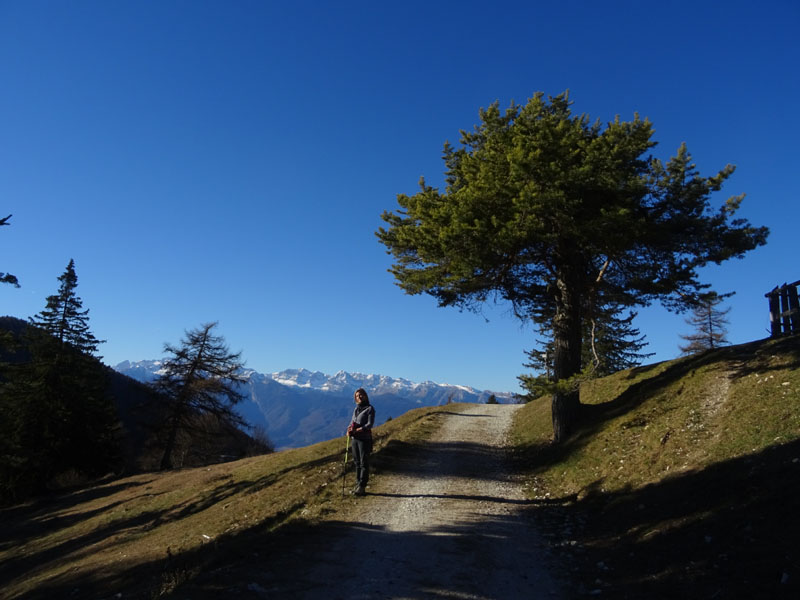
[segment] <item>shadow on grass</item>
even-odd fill
[[[41,523],[33,519],[20,521],[7,540],[7,546],[24,546],[27,540],[62,530],[61,541],[54,542],[38,550],[25,550],[7,558],[0,565],[0,585],[8,585],[11,581],[26,579],[46,566],[58,564],[66,559],[74,561],[90,556],[99,547],[105,551],[124,541],[128,535],[149,531],[165,523],[182,519],[196,513],[241,491],[242,484],[231,484],[215,488],[214,493],[203,495],[179,505],[157,510],[138,511],[128,517],[112,518],[112,510],[125,510],[124,506],[149,494],[143,494],[87,510],[78,510],[63,519],[57,518]],[[65,530],[85,523],[101,514],[108,514],[108,520],[99,522],[96,526],[84,528],[84,533],[69,535]],[[76,583],[71,583],[75,587],[81,587]],[[275,480],[272,475],[266,478]]]
[[[741,378],[755,373],[763,375],[774,370],[793,370],[800,367],[800,336],[796,335],[755,342],[731,348],[741,348],[741,354],[733,357],[734,365],[732,377]],[[785,361],[775,361],[771,359],[779,355]]]
[[[582,583],[584,593],[597,594],[604,598],[658,599],[687,598],[800,598],[800,550],[796,544],[800,534],[800,440],[784,445],[771,447],[760,453],[718,463],[701,471],[686,472],[634,491],[614,493],[601,492],[601,481],[581,499],[564,499],[560,506],[540,506],[536,511],[552,544],[571,552],[576,576]]]
[[[303,505],[299,504],[261,523],[255,528],[233,535],[225,535],[204,545],[189,550],[173,552],[168,546],[164,557],[148,561],[133,561],[121,559],[111,567],[98,568],[84,572],[69,570],[48,579],[22,597],[28,599],[93,599],[112,598],[145,599],[169,597],[174,590],[195,578],[211,565],[227,561],[238,561],[250,555],[250,549],[257,546],[272,526],[285,518],[287,512],[293,512]],[[127,525],[135,525],[137,520],[145,523],[150,514],[128,521]],[[111,534],[110,530],[97,533]],[[82,541],[91,543],[90,539]]]
[[[0,510],[0,520],[3,524],[2,550],[21,549],[0,562],[0,589],[34,578],[39,571],[87,558],[99,549],[105,552],[124,543],[129,535],[138,535],[168,523],[180,521],[238,494],[246,495],[271,486],[289,471],[308,469],[330,463],[332,456],[328,455],[268,474],[253,480],[221,482],[210,491],[200,493],[178,504],[155,510],[140,510],[135,506],[141,498],[156,495],[149,492],[152,479],[103,485],[56,497],[41,498],[31,503]],[[113,568],[90,566],[81,570],[71,569],[50,579],[24,597],[49,598],[104,598],[109,589],[140,589],[144,586],[153,587],[153,578],[158,579],[163,566],[159,560],[155,565],[126,564],[122,559]],[[49,534],[58,534],[61,538],[41,547],[25,548],[26,544]],[[272,526],[303,506],[301,504],[282,510],[263,525]],[[121,517],[112,513],[129,510],[134,514]],[[133,492],[120,499],[114,499],[115,495],[127,491]],[[68,531],[72,526],[81,532],[70,535]]]
[[[68,509],[76,505],[100,499],[128,489],[148,485],[153,479],[145,481],[120,481],[107,484],[100,484],[73,492],[66,492],[47,494],[18,505],[6,507],[0,507],[0,513],[7,522],[14,523],[23,518],[27,520],[39,518],[39,517]]]

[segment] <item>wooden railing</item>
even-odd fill
[[[772,290],[765,295],[769,303],[770,316],[771,336],[775,337],[800,333],[800,303],[798,299],[798,287],[800,280],[790,284],[785,284]]]

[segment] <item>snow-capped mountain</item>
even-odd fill
[[[148,382],[157,378],[160,373],[162,361],[158,360],[144,360],[132,362],[126,360],[113,367],[115,371],[119,372],[139,381]]]
[[[470,387],[429,382],[417,383],[404,379],[371,374],[351,373],[340,371],[333,375],[305,369],[291,369],[268,374],[246,370],[248,380],[243,391],[246,399],[236,408],[250,425],[263,427],[277,448],[303,446],[342,435],[349,422],[353,407],[353,392],[360,387],[366,389],[376,410],[378,425],[417,406],[434,406],[452,402],[485,402],[493,392],[477,390]],[[140,381],[152,381],[158,376],[162,362],[157,360],[125,361],[115,366],[115,370]],[[513,394],[494,392],[499,402],[513,402]]]
[[[482,396],[484,400],[493,392],[485,392],[470,387],[437,383],[429,381],[422,383],[417,383],[401,378],[394,378],[382,375],[355,373],[340,371],[333,375],[327,375],[318,371],[312,372],[305,369],[291,369],[266,375],[266,376],[283,385],[335,393],[344,392],[353,392],[361,386],[371,394],[394,394],[412,397],[427,397],[438,392],[450,394],[460,391],[459,396],[475,396],[474,400],[464,397],[463,401],[478,401]]]

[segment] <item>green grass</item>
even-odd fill
[[[566,577],[575,582],[575,594],[594,593],[606,598],[768,598],[795,597],[800,587],[800,553],[797,549],[800,479],[800,343],[797,337],[741,345],[623,372],[587,384],[581,389],[582,419],[578,430],[564,445],[552,446],[549,402],[543,399],[530,403],[519,412],[514,431],[519,465],[528,475],[528,491],[548,537],[568,566]]]

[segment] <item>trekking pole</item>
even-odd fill
[[[346,435],[346,448],[342,474],[342,497],[345,497],[345,483],[346,469],[348,457],[349,445],[350,447],[349,440],[350,437],[349,432]]]

